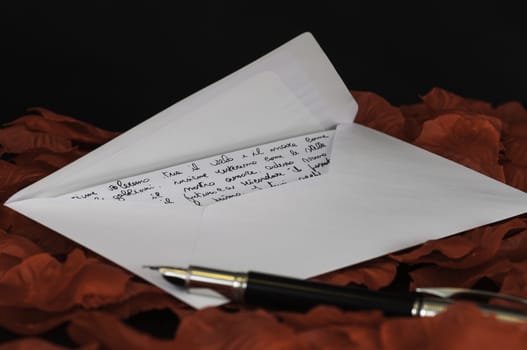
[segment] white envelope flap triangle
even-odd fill
[[[53,197],[77,191],[114,180],[199,159],[221,153],[330,128],[339,123],[352,121],[358,107],[328,59],[311,34],[304,33],[252,63],[168,108],[85,156],[32,185],[16,193],[7,202],[39,197]]]

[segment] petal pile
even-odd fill
[[[357,349],[489,349],[499,344],[501,348],[524,349],[527,342],[527,325],[506,323],[481,314],[471,303],[458,303],[434,318],[387,318],[378,311],[345,312],[333,307],[319,306],[305,313],[298,313],[228,305],[196,311],[85,248],[1,205],[0,215],[0,339],[6,340],[0,349],[147,349],[314,349],[352,348]],[[452,160],[522,190],[527,191],[527,112],[521,104],[513,101],[496,107],[487,102],[464,98],[435,87],[416,104],[396,107],[372,92],[352,91],[360,107],[356,122],[376,129]],[[417,287],[445,286],[458,287],[479,287],[527,298],[527,214],[424,244],[313,278],[321,281],[342,285],[362,285],[374,290],[407,291]],[[0,127],[0,199],[3,203],[10,195],[76,159],[118,135],[42,108],[33,108],[25,115]]]

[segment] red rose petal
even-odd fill
[[[489,261],[498,254],[503,237],[510,231],[520,229],[525,229],[526,225],[525,221],[520,219],[511,219],[503,223],[494,225],[484,226],[467,232],[461,235],[453,236],[438,240],[429,241],[413,250],[403,254],[393,254],[392,257],[398,261],[412,264],[423,263],[432,263],[436,265],[456,269],[464,269],[480,265]]]
[[[404,117],[398,108],[392,106],[383,98],[373,93],[358,91],[351,91],[359,106],[358,112],[355,118],[355,122],[383,132],[398,138],[403,138]]]
[[[352,283],[364,285],[373,290],[377,290],[390,284],[396,275],[398,263],[392,259],[381,258],[355,266],[342,269],[326,274],[314,278],[314,280],[340,285],[346,285]]]
[[[450,113],[441,115],[434,119],[425,122],[420,136],[415,140],[414,144],[430,151],[501,181],[505,181],[503,169],[499,163],[499,156],[501,148],[500,141],[500,130],[496,126],[495,119],[492,123],[489,118],[471,114],[461,113]]]
[[[489,316],[483,316],[476,307],[470,304],[460,304],[451,307],[445,312],[433,318],[417,319],[399,319],[386,321],[382,326],[381,335],[384,349],[396,350],[419,349],[477,350],[501,348],[511,350],[517,350],[524,349],[527,342],[527,329],[526,325],[501,322]]]
[[[290,328],[278,322],[277,319],[267,312],[262,310],[248,311],[241,313],[225,313],[213,308],[208,308],[197,312],[184,318],[179,326],[176,338],[176,348],[179,347],[183,349],[194,349],[204,347],[208,349],[270,349],[283,347],[284,339],[292,336],[293,332]]]

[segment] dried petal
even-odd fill
[[[277,319],[267,312],[262,310],[248,311],[241,313],[224,313],[214,308],[208,308],[197,312],[183,319],[178,329],[176,340],[176,348],[191,349],[201,348],[214,349],[264,349],[283,348],[284,339],[293,335],[293,331],[288,327],[278,322]]]
[[[399,109],[391,105],[383,98],[371,92],[351,91],[359,106],[358,112],[355,118],[355,122],[367,126],[398,138],[403,138],[403,134],[404,118]]]
[[[468,231],[461,235],[456,235],[442,239],[429,241],[413,250],[403,254],[393,254],[392,257],[398,261],[412,264],[425,263],[432,263],[444,267],[448,267],[454,269],[464,269],[480,265],[486,263],[496,256],[499,250],[503,238],[509,232],[519,229],[525,229],[526,225],[525,221],[517,218],[498,224],[485,226]]]
[[[346,285],[351,283],[365,285],[370,289],[377,290],[390,284],[396,275],[398,263],[392,259],[380,258],[362,264],[331,272],[314,278],[314,280],[340,285]]]
[[[396,350],[417,349],[447,349],[451,350],[490,349],[495,349],[498,344],[500,348],[517,350],[524,349],[527,342],[527,328],[521,324],[501,322],[490,316],[483,316],[474,305],[466,303],[458,303],[434,318],[415,319],[399,319],[389,320],[384,323],[381,330],[381,337],[384,349]]]
[[[503,170],[499,162],[499,156],[501,148],[500,141],[500,129],[495,126],[500,122],[485,116],[462,113],[452,113],[441,115],[434,119],[425,122],[421,133],[414,143],[415,145],[423,148],[489,176],[504,182],[505,178]]]
[[[473,113],[479,113],[489,115],[493,115],[493,109],[490,103],[475,99],[465,98],[443,89],[435,87],[432,90],[422,97],[422,101],[429,109],[438,113],[447,113],[453,111],[465,111]]]

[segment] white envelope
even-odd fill
[[[306,278],[414,245],[527,212],[527,194],[445,159],[386,135],[352,123],[358,107],[348,90],[312,36],[307,32],[242,69],[174,105],[80,159],[12,196],[6,205],[93,250],[196,307],[221,304],[226,299],[191,295],[169,284],[156,272],[142,268],[143,265],[198,265],[237,270],[255,270]],[[171,206],[154,206],[148,203],[108,201],[75,201],[59,196],[118,179],[239,149],[336,127],[328,174],[252,193],[204,207],[181,203]]]

